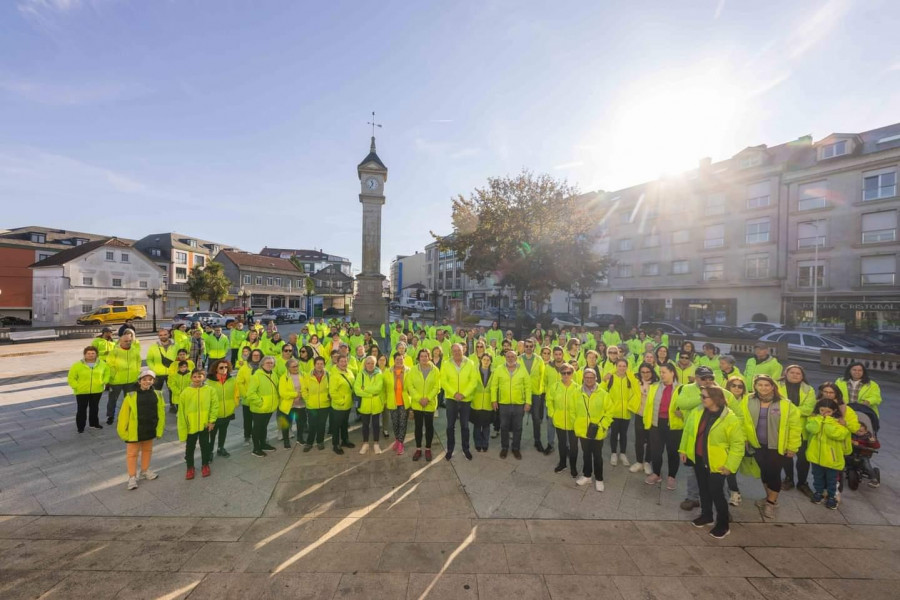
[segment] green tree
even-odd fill
[[[518,311],[517,326],[521,330],[526,292],[544,296],[553,288],[572,289],[578,276],[586,282],[591,269],[596,268],[596,281],[605,278],[609,261],[597,256],[595,248],[602,215],[596,207],[580,198],[576,187],[547,175],[537,175],[525,170],[514,177],[489,178],[486,187],[476,188],[468,199],[461,195],[452,201],[453,234],[445,237],[433,235],[443,248],[455,251],[457,256],[465,257],[464,270],[471,277],[481,280],[493,275],[500,286],[509,286],[516,294]],[[574,254],[578,256],[580,266],[576,268],[566,263]]]
[[[231,283],[225,274],[223,264],[211,262],[204,267],[193,268],[189,275],[186,286],[191,300],[200,310],[200,302],[205,299],[209,301],[209,310],[215,310],[227,296]]]
[[[202,268],[195,268],[191,270],[186,283],[187,290],[191,302],[199,312],[200,304],[201,300],[205,299],[206,295],[205,279]]]

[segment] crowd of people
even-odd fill
[[[284,447],[291,448],[293,431],[303,452],[325,449],[326,433],[336,455],[356,447],[347,434],[352,417],[362,422],[360,454],[405,453],[409,420],[413,420],[413,461],[432,461],[435,419],[440,409],[446,410],[445,460],[453,460],[458,441],[465,460],[473,460],[471,441],[477,453],[488,452],[492,439],[499,438],[499,458],[521,460],[524,416],[530,414],[535,449],[547,456],[558,450],[557,473],[568,472],[578,487],[590,484],[603,493],[603,442],[609,439],[609,463],[644,477],[644,484],[677,490],[676,473],[687,470],[687,496],[680,506],[685,510],[701,509],[692,523],[720,539],[729,533],[729,506],[742,504],[737,472],[760,478],[764,494],[756,503],[767,520],[775,517],[779,494],[793,488],[831,509],[838,507],[846,456],[854,456],[871,487],[880,482],[869,458],[878,447],[876,434],[881,391],[862,363],[850,363],[843,377],[813,387],[801,365],[783,366],[764,342],[757,343],[742,372],[733,356],[720,354],[715,344],[705,343],[699,353],[688,340],[672,356],[666,334],[632,329],[623,337],[612,324],[603,332],[536,329],[523,341],[497,326],[453,328],[447,323],[429,326],[409,320],[394,323],[381,337],[390,339],[390,354],[383,353],[371,332],[363,332],[356,322],[312,320],[283,340],[275,325],[238,322],[228,333],[199,324],[160,330],[144,357],[133,330],[124,324],[116,340],[106,328],[70,369],[68,379],[77,400],[76,427],[101,429],[98,404],[106,391],[106,424],[112,425],[118,413],[117,432],[127,445],[128,489],[158,476],[150,467],[154,440],[163,436],[167,408],[176,414],[179,439],[185,443],[186,479],[194,479],[196,446],[200,445],[201,477],[209,477],[214,456],[229,457],[225,444],[229,426],[240,406],[245,444],[260,459],[276,449],[266,437],[274,414]],[[392,441],[383,449],[380,439]]]

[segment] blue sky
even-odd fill
[[[833,131],[861,131],[900,121],[900,47],[895,42],[900,6],[892,0],[762,1],[543,2],[494,0],[450,2],[324,2],[205,0],[8,0],[0,4],[0,190],[4,228],[34,224],[130,237],[169,229],[258,251],[264,246],[321,248],[360,263],[361,215],[355,166],[369,151],[369,112],[377,111],[379,155],[390,168],[383,219],[383,259],[420,249],[431,240],[428,231],[449,232],[450,197],[467,193],[491,176],[513,174],[526,168],[568,179],[583,191],[621,188],[694,166],[701,157],[725,158],[750,144],[775,144],[811,133],[818,140]]]

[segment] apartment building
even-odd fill
[[[301,263],[304,272],[309,275],[313,275],[329,266],[333,265],[346,275],[352,276],[351,267],[351,261],[347,258],[326,253],[321,250],[309,249],[289,249],[264,247],[260,252],[260,255],[265,256],[277,257],[287,260],[295,258]]]
[[[302,309],[306,307],[306,292],[305,283],[306,275],[290,261],[281,258],[228,250],[223,250],[216,255],[213,260],[223,265],[225,274],[232,283],[230,295],[234,297],[236,306],[242,304],[257,311],[261,311],[270,308],[293,308]]]
[[[424,283],[428,299],[432,301],[441,310],[446,310],[456,306],[467,310],[482,309],[489,307],[509,307],[514,296],[510,290],[499,290],[496,277],[488,277],[481,281],[471,278],[463,272],[464,262],[463,258],[457,256],[455,251],[440,249],[436,241],[425,246],[425,279]]]
[[[428,264],[425,251],[417,251],[412,255],[399,255],[391,262],[389,279],[391,288],[391,298],[397,300],[403,295],[401,291],[415,285],[420,285],[424,288],[427,280]]]

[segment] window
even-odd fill
[[[649,234],[644,239],[644,246],[649,248],[650,247],[656,247],[660,245],[660,238],[659,234]]]
[[[672,237],[672,243],[675,244],[686,243],[690,241],[690,235],[688,230],[681,230],[673,232]]]
[[[672,274],[686,274],[690,272],[690,264],[688,260],[677,260],[672,262],[672,266],[671,270]]]
[[[84,313],[88,313],[92,312],[93,309],[92,304],[82,304],[81,307],[81,312]]]
[[[152,248],[149,250],[149,254],[153,257],[160,257],[161,255],[161,250],[157,248]]]
[[[175,253],[175,263],[180,264],[187,265],[187,252],[177,251]]]
[[[723,260],[719,258],[707,259],[704,261],[703,280],[706,281],[721,281],[724,277],[724,265]]]
[[[819,247],[823,247],[826,242],[826,222],[823,220],[799,222],[797,231],[798,241],[798,249]]]
[[[896,268],[896,259],[894,255],[886,256],[863,256],[861,262],[861,285],[865,286],[886,285],[894,285]]]
[[[826,206],[826,201],[827,185],[826,181],[820,181],[801,184],[799,188],[798,210],[802,211],[823,208]]]
[[[623,211],[620,215],[620,223],[625,224],[631,223],[633,215],[632,212],[633,208],[628,208]]]
[[[30,233],[30,241],[34,243],[46,243],[46,235],[43,233]]]
[[[800,345],[801,341],[801,336],[797,333],[787,333],[780,337],[778,341],[783,343],[790,344]]]
[[[148,289],[148,282],[146,281],[140,281],[139,283],[139,287],[142,289]]]
[[[120,261],[124,263],[128,263],[129,261],[129,255],[130,254],[122,252],[120,256]]]
[[[656,262],[652,262],[650,263],[644,263],[642,266],[642,276],[655,276],[659,275],[659,264]]]
[[[715,193],[707,196],[705,203],[705,215],[717,215],[725,213],[725,195],[722,193]]]
[[[620,264],[617,266],[618,274],[618,278],[628,278],[632,277],[632,266],[629,264]]]
[[[825,264],[817,264],[813,261],[802,261],[798,263],[797,287],[802,288],[813,288],[813,277],[815,273],[817,287],[823,287],[825,282]]]
[[[296,281],[296,285],[297,289],[305,289],[305,287],[304,280],[299,279],[297,280]]]
[[[44,253],[38,253],[38,261],[44,260],[50,257],[51,255],[52,254]]]
[[[746,243],[751,244],[764,243],[769,241],[770,237],[770,218],[761,218],[747,221],[745,230],[746,232]]]
[[[823,146],[821,152],[822,159],[827,159],[843,155],[847,153],[847,143],[845,139],[837,142]]]
[[[896,196],[897,186],[896,171],[891,170],[886,172],[871,174],[864,173],[864,179],[863,200],[866,201]]]
[[[770,184],[767,180],[762,182],[755,183],[747,186],[747,208],[752,209],[769,206],[770,204]]]
[[[263,279],[261,276],[257,276],[255,279],[255,285],[260,286],[263,284]]]
[[[717,248],[725,246],[724,237],[724,225],[720,224],[707,227],[705,230],[704,244],[704,248]]]
[[[82,285],[87,286],[93,286],[93,278],[91,277],[83,277],[82,280]]]
[[[897,211],[893,210],[863,214],[861,222],[862,236],[862,244],[874,243],[892,242],[897,239],[896,233],[897,225]]]
[[[620,239],[618,246],[619,251],[628,251],[633,249],[632,239],[628,238]]]
[[[251,276],[247,274],[242,275],[242,280],[243,284],[247,285],[251,284]]]
[[[426,260],[431,261],[432,259],[432,249],[427,249],[426,252]]]
[[[275,280],[275,286],[280,287],[282,286],[282,278],[280,277],[276,277]]]
[[[753,167],[758,166],[762,164],[762,155],[757,153],[749,156],[742,157],[739,162],[739,168],[744,169]]]
[[[187,240],[189,246],[193,248],[196,248],[197,246],[197,241],[193,239],[188,239],[190,240]]]
[[[115,259],[114,252],[108,251],[105,254],[105,260],[108,261],[114,261]]]
[[[193,257],[193,263],[195,267],[201,267],[205,266],[205,256],[196,254]]]
[[[646,212],[645,218],[648,219],[654,219],[658,218],[659,214],[659,212],[658,208],[654,207],[652,208],[648,208]]]
[[[122,287],[122,280],[118,278],[113,278],[112,281],[112,287]]]
[[[755,255],[748,255],[745,260],[745,277],[748,279],[767,279],[769,276],[769,254],[757,254]]]
[[[82,245],[88,241],[87,239],[81,238],[75,238],[75,240],[74,241],[76,246],[78,246]]]
[[[427,274],[430,275],[432,274],[433,268],[433,266],[430,262],[427,266]]]
[[[176,281],[183,281],[187,279],[187,271],[186,267],[175,267],[175,277]]]
[[[273,284],[273,278],[271,277],[266,277],[266,285],[268,286],[272,286]]]

